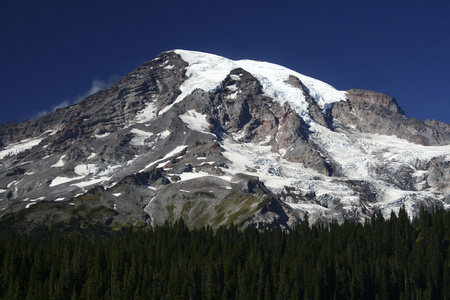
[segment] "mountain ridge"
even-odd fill
[[[70,204],[94,188],[97,205],[113,209],[116,213],[111,222],[155,225],[180,218],[189,219],[192,226],[211,225],[218,226],[232,222],[244,224],[276,224],[288,228],[298,223],[307,213],[312,221],[325,220],[363,219],[380,210],[387,216],[404,205],[412,216],[422,206],[450,207],[448,163],[450,159],[450,125],[436,121],[423,122],[407,118],[395,99],[381,93],[354,89],[345,92],[336,90],[327,84],[274,64],[247,60],[235,61],[210,54],[181,50],[174,50],[160,54],[106,89],[90,96],[78,103],[37,119],[16,124],[0,125],[0,213],[24,210],[43,200]]]

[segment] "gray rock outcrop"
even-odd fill
[[[327,98],[328,92],[343,95],[315,80],[306,78],[295,72],[263,65],[267,72],[279,72],[276,84],[270,83],[263,73],[256,73],[261,62],[241,63],[210,55],[192,52],[184,59],[181,51],[171,51],[160,54],[108,88],[92,95],[78,103],[33,120],[0,125],[0,217],[9,213],[26,212],[26,224],[52,223],[83,218],[97,214],[97,221],[107,223],[110,227],[126,225],[155,226],[183,218],[190,227],[229,225],[233,223],[243,226],[278,226],[289,228],[300,223],[306,214],[310,221],[342,221],[349,218],[361,221],[379,210],[387,215],[405,205],[412,215],[423,206],[430,208],[436,206],[448,208],[450,201],[450,183],[449,163],[450,125],[435,120],[422,122],[416,119],[408,119],[394,98],[381,93],[352,89],[339,98]],[[214,68],[214,84],[193,83],[192,78],[210,79],[203,72],[209,68]],[[288,89],[288,94],[270,89]],[[282,97],[291,97],[290,102]]]

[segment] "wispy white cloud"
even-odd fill
[[[102,80],[96,79],[94,79],[91,84],[91,86],[89,90],[88,90],[84,93],[75,97],[73,103],[73,104],[78,102],[91,95],[95,93],[105,89],[111,85],[112,84],[111,80],[107,82]]]
[[[53,106],[50,110],[44,110],[39,112],[36,117],[40,117],[55,111],[58,109],[67,107],[68,106],[75,104],[89,96],[95,93],[105,89],[118,80],[118,76],[114,75],[116,76],[113,76],[107,81],[96,79],[94,79],[91,83],[91,87],[85,92],[79,95],[75,96],[72,100],[66,99],[62,101],[62,102],[58,104]]]

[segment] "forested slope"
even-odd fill
[[[411,221],[403,208],[397,217],[394,213],[388,221],[378,214],[364,224],[347,222],[339,224],[309,226],[307,222],[289,231],[271,228],[260,231],[253,228],[222,227],[215,231],[209,228],[189,230],[182,221],[158,227],[151,230],[131,228],[108,236],[96,234],[69,234],[47,229],[37,230],[25,235],[3,230],[0,234],[0,298],[5,299],[313,299],[450,299],[450,213],[440,209],[433,212],[422,210],[420,216]]]

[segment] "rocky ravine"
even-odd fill
[[[191,226],[239,224],[278,225],[288,228],[300,222],[306,213],[311,221],[351,218],[361,220],[380,210],[388,216],[391,210],[397,211],[403,204],[412,215],[422,206],[449,206],[450,202],[450,132],[448,124],[407,118],[395,99],[384,94],[361,90],[337,91],[327,84],[273,64],[250,61],[235,61],[205,53],[177,50],[160,54],[104,91],[99,92],[74,105],[34,120],[0,126],[0,213],[4,215],[13,212],[26,215],[27,224],[47,224],[92,216],[110,226],[129,224],[155,225],[182,218]]]

